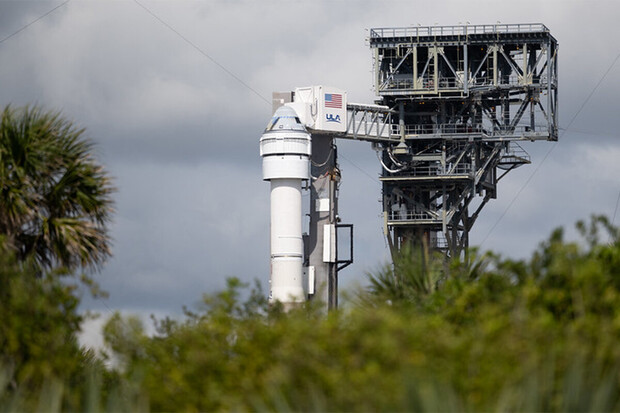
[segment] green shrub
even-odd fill
[[[620,246],[616,230],[598,216],[588,225],[578,224],[584,236],[582,243],[565,242],[561,231],[554,232],[528,260],[513,261],[494,254],[470,252],[467,261],[447,263],[428,254],[406,256],[393,267],[375,272],[366,291],[359,291],[346,306],[325,316],[315,302],[284,313],[281,306],[269,306],[258,284],[252,287],[230,278],[226,290],[205,296],[201,307],[185,313],[185,318],[156,320],[157,333],[149,337],[138,318],[113,316],[103,329],[111,358],[117,362],[115,370],[104,369],[101,360],[89,354],[76,357],[74,374],[47,377],[36,386],[12,388],[5,377],[15,377],[0,368],[0,406],[3,410],[36,409],[43,404],[67,410],[244,411],[609,411],[620,410],[620,314]],[[610,244],[599,241],[601,227],[611,234]]]

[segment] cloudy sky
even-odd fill
[[[18,106],[35,103],[59,111],[87,129],[88,136],[97,142],[97,156],[115,179],[117,212],[111,230],[114,241],[114,256],[96,278],[111,297],[103,302],[85,299],[83,308],[105,312],[116,309],[141,313],[176,313],[198,301],[202,293],[222,288],[227,275],[247,280],[258,278],[267,286],[269,267],[269,184],[262,181],[257,142],[271,114],[270,93],[315,84],[331,85],[347,90],[350,101],[372,103],[371,53],[365,41],[369,28],[398,26],[544,22],[559,41],[560,109],[561,140],[556,144],[545,142],[524,144],[534,163],[511,173],[500,182],[499,197],[486,207],[471,234],[471,243],[513,257],[526,257],[555,226],[568,226],[594,212],[613,216],[620,188],[620,148],[617,98],[620,94],[619,1],[522,0],[363,1],[272,0],[246,1],[50,0],[46,1],[0,0],[0,104]],[[343,178],[340,194],[340,217],[355,225],[355,263],[341,273],[341,283],[364,282],[364,274],[386,261],[387,251],[381,230],[379,166],[369,144],[343,141],[338,144]]]

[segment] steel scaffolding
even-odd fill
[[[397,28],[379,28],[370,30],[369,45],[373,52],[374,87],[384,114],[391,126],[388,137],[383,129],[373,137],[353,136],[355,131],[350,127],[346,137],[373,141],[382,166],[384,229],[392,252],[399,250],[404,243],[423,244],[443,251],[449,256],[459,256],[468,248],[469,232],[486,203],[497,196],[497,182],[509,171],[530,161],[528,154],[518,145],[517,141],[558,140],[557,114],[557,41],[543,24],[515,24],[511,25],[445,26]]]

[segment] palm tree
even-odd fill
[[[93,143],[83,137],[84,130],[77,127],[58,113],[46,112],[37,107],[28,107],[17,109],[7,106],[2,112],[0,122],[0,231],[21,260],[31,256],[42,269],[63,267],[71,271],[80,268],[97,268],[110,254],[110,240],[106,226],[111,218],[113,189],[109,177],[92,156]]]

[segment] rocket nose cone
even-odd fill
[[[289,130],[306,131],[305,126],[301,122],[297,114],[293,108],[286,106],[282,106],[277,109],[264,132],[267,132],[277,130]]]

